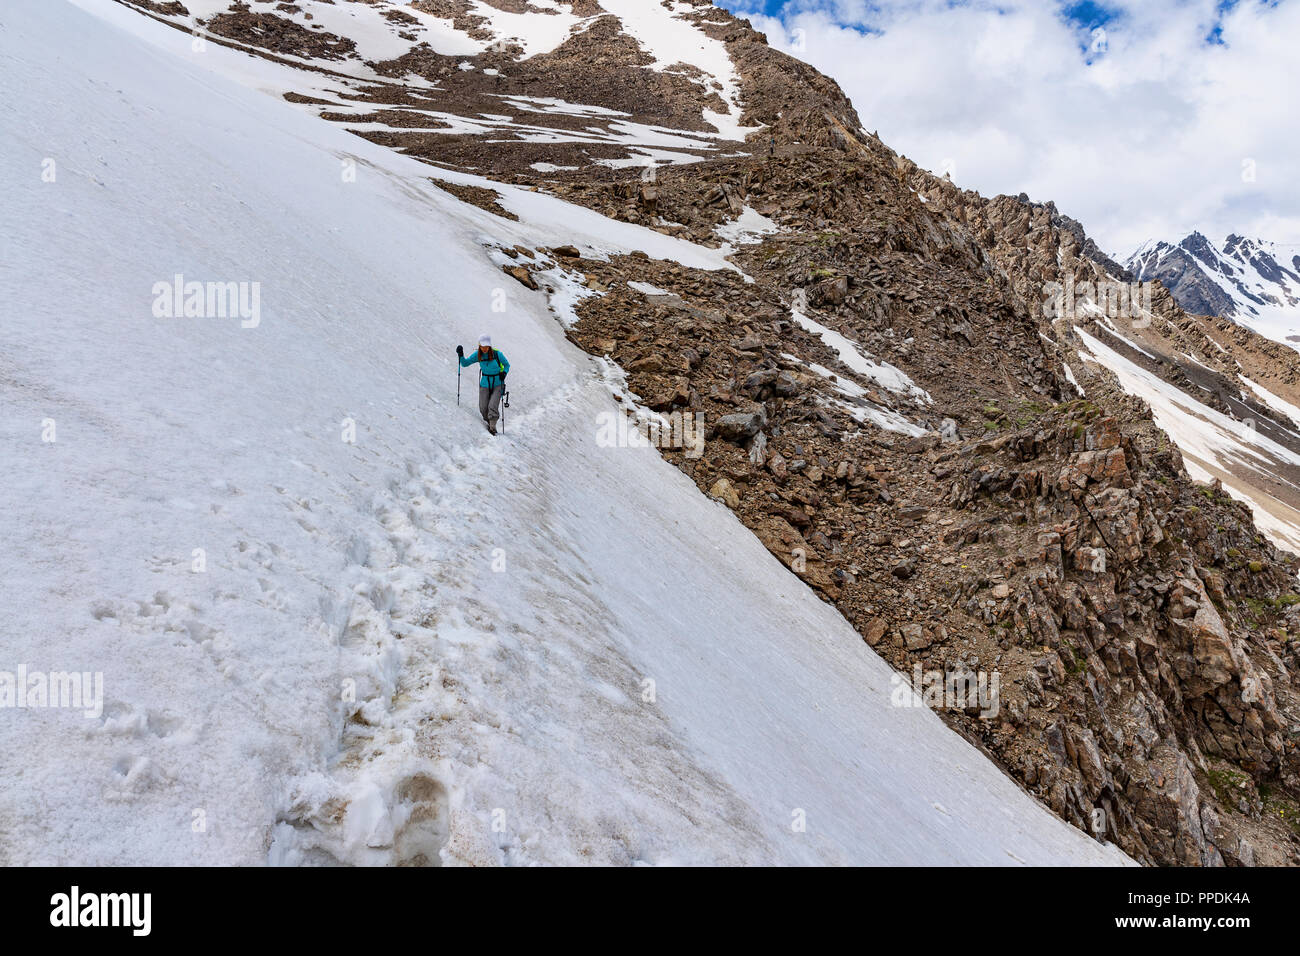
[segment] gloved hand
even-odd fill
[[[456,348],[456,352],[459,357],[463,358],[464,354],[463,346],[458,345]]]

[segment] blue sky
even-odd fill
[[[1235,231],[1283,242],[1300,242],[1300,126],[1290,102],[1300,84],[1300,0],[1080,0],[717,0],[767,34],[771,43],[833,76],[854,101],[865,127],[917,162],[987,194],[1027,192],[1035,200],[1053,199],[1112,253],[1125,254],[1146,237],[1177,239],[1196,228],[1216,238]]]
[[[1067,2],[1056,1],[1054,5],[1063,21],[1085,31],[1116,26],[1124,21],[1126,5],[1119,3],[1100,3],[1093,0],[1078,0]],[[715,0],[720,6],[739,14],[755,13],[772,18],[780,18],[787,13],[818,6],[831,6],[832,4],[807,3],[800,0]],[[1220,42],[1222,20],[1241,0],[1217,0],[1212,24],[1206,32],[1207,42]],[[869,15],[874,4],[858,4],[866,9],[867,15],[861,18],[847,18],[842,21],[846,26],[870,26],[873,18]],[[972,5],[961,0],[949,0],[947,5],[954,8]],[[1267,5],[1276,5],[1276,0],[1268,0]]]

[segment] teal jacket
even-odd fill
[[[481,370],[480,387],[488,388],[503,384],[506,375],[510,369],[510,365],[505,355],[498,350],[493,350],[488,358],[480,360],[480,354],[477,349],[472,353],[460,358],[461,367],[467,367],[479,361]]]

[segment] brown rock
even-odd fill
[[[532,274],[523,266],[511,265],[503,265],[502,268],[504,272],[514,278],[526,287],[532,290],[537,290],[538,286]]]
[[[720,500],[729,508],[735,510],[740,504],[740,494],[727,478],[719,478],[712,486],[709,491],[710,496]]]
[[[883,619],[877,618],[873,618],[866,626],[862,632],[864,639],[868,645],[874,647],[878,645],[884,637],[888,630],[888,625]]]

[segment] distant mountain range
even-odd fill
[[[1300,345],[1300,245],[1285,245],[1231,234],[1219,245],[1195,231],[1175,245],[1154,239],[1143,244],[1123,262],[1137,280],[1159,279],[1171,292],[1180,306],[1188,312],[1231,318],[1270,338]]]

